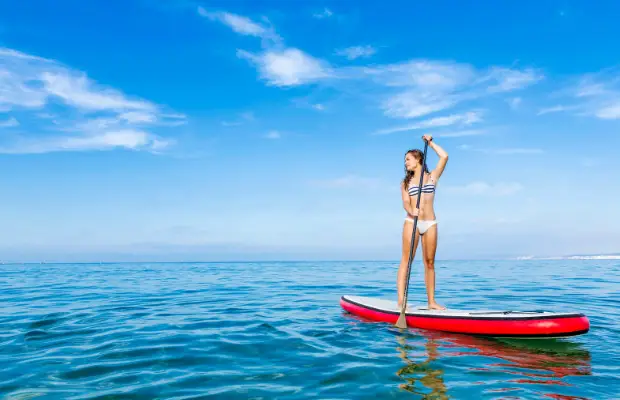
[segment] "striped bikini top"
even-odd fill
[[[431,194],[435,192],[436,186],[432,177],[428,179],[433,183],[428,183],[423,185],[421,191],[425,194]],[[419,194],[420,190],[419,186],[417,185],[413,185],[408,187],[408,192],[410,196],[415,196]]]

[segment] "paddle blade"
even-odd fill
[[[400,315],[396,323],[395,322],[395,326],[402,329],[406,329],[407,327],[407,325],[406,316],[404,311],[401,311]]]

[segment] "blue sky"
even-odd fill
[[[49,0],[28,5],[23,2],[0,2],[0,215],[0,260],[25,261],[316,259],[399,259],[404,214],[399,191],[405,150],[422,146],[421,136],[429,132],[451,155],[438,189],[436,208],[439,226],[438,258],[482,258],[620,252],[620,212],[617,207],[620,133],[620,72],[618,68],[619,4],[610,1],[591,4],[576,1],[510,2],[401,2],[389,3],[326,1],[183,1],[128,0],[122,3]]]

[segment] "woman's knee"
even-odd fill
[[[434,259],[430,258],[425,258],[424,263],[425,267],[428,269],[434,269],[434,265],[435,263]]]

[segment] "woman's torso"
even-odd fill
[[[435,194],[436,184],[430,173],[426,173],[424,177],[421,191],[422,193],[419,208],[420,210],[418,218],[421,220],[432,220],[436,219],[433,206]],[[410,181],[408,187],[408,191],[413,208],[415,208],[420,191],[419,184],[419,177],[413,177]],[[413,217],[412,215],[408,215],[409,217]]]

